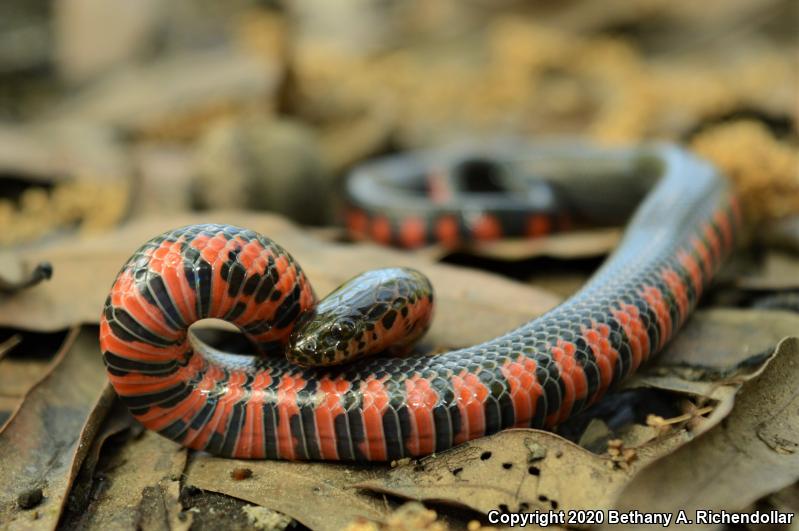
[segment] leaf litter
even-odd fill
[[[94,328],[75,329],[65,343],[50,372],[30,390],[25,399],[0,434],[0,481],[5,486],[0,493],[0,525],[3,529],[54,528],[58,521],[73,481],[103,418],[112,404],[114,396],[106,380]]]
[[[219,131],[240,131],[245,116],[266,139],[289,121],[307,129],[298,158],[255,156],[263,150],[232,139],[227,153],[239,164],[184,185],[139,161],[140,182],[169,182],[151,209],[174,212],[189,205],[186,188],[246,195],[256,179],[280,174],[280,167],[318,158],[327,185],[354,163],[385,151],[434,144],[438,140],[477,130],[538,136],[540,133],[587,133],[602,142],[656,137],[682,138],[732,176],[758,221],[797,212],[794,72],[783,51],[786,42],[757,26],[786,28],[786,3],[747,0],[720,10],[709,24],[705,11],[674,1],[641,13],[620,1],[536,11],[536,22],[514,12],[488,13],[483,6],[423,9],[393,25],[382,11],[366,11],[390,47],[350,30],[362,14],[344,7],[335,19],[349,21],[344,27],[306,21],[323,3],[290,10],[289,18],[268,9],[246,9],[210,39],[222,43],[218,50],[192,51],[189,42],[209,43],[209,26],[183,10],[166,24],[145,2],[119,13],[109,12],[107,25],[96,25],[91,2],[58,4],[58,16],[74,14],[58,36],[89,55],[25,65],[29,72],[54,71],[44,84],[68,82],[75,90],[42,94],[38,74],[19,91],[25,97],[0,97],[0,106],[39,128],[4,126],[0,163],[10,177],[36,183],[18,200],[0,199],[4,242],[28,244],[0,265],[0,285],[24,286],[37,263],[52,261],[55,277],[0,299],[3,340],[23,340],[0,359],[0,478],[9,486],[0,501],[0,526],[48,529],[132,525],[146,529],[284,528],[298,525],[271,509],[279,508],[311,528],[435,530],[448,526],[446,504],[475,507],[478,513],[492,505],[479,499],[482,490],[491,490],[498,505],[613,504],[608,493],[631,501],[664,480],[687,496],[696,485],[670,476],[704,455],[698,474],[752,472],[752,462],[740,453],[752,444],[755,458],[768,456],[748,493],[743,474],[731,479],[738,491],[720,489],[715,502],[702,497],[715,489],[711,480],[699,497],[720,506],[750,503],[755,496],[774,507],[797,509],[796,486],[781,487],[797,467],[774,470],[795,455],[787,385],[790,340],[774,355],[774,344],[796,333],[796,314],[747,310],[699,311],[660,360],[589,414],[556,432],[507,432],[397,467],[224,461],[176,447],[130,424],[130,417],[106,404],[105,377],[98,351],[89,355],[81,336],[60,337],[47,358],[32,358],[28,330],[55,332],[95,321],[117,267],[149,236],[187,222],[228,221],[260,230],[290,249],[309,273],[320,295],[366,267],[406,264],[429,272],[441,297],[437,321],[423,348],[433,352],[489,338],[551,308],[580,285],[581,275],[535,274],[524,284],[435,262],[441,249],[425,249],[411,255],[360,244],[328,244],[273,216],[220,213],[136,221],[101,239],[54,239],[77,228],[114,227],[131,205],[154,196],[133,197],[130,150],[177,148],[185,175],[206,173],[188,160],[197,152],[218,162],[205,141]],[[618,230],[559,235],[539,241],[498,242],[477,247],[467,253],[506,264],[542,256],[574,260],[607,252],[617,242]],[[769,254],[723,290],[738,302],[764,294],[783,297],[795,285],[795,257]],[[126,67],[100,73],[106,35],[150,16],[150,31],[158,25],[167,49],[153,49],[127,40]],[[779,236],[783,253],[796,251],[795,216]],[[66,401],[73,406],[54,422],[37,423],[37,415]],[[468,483],[459,493],[448,463],[459,455]],[[585,485],[557,483],[560,471],[590,476]],[[463,62],[463,46],[491,60],[489,66]],[[708,440],[733,461],[728,472],[708,447]],[[436,505],[439,515],[414,502],[399,505],[412,494]],[[328,506],[316,507],[315,484],[326,488]],[[46,120],[100,123],[81,130]],[[95,71],[76,71],[75,59],[95,61]],[[320,32],[356,45],[332,48]],[[273,206],[286,204],[285,195],[263,193]],[[753,28],[757,46],[750,39],[727,38]],[[785,406],[782,412],[764,411],[764,400]],[[24,104],[46,102],[44,117]],[[446,47],[431,27],[447,27]],[[423,470],[438,470],[449,491]],[[518,493],[499,496],[516,477]],[[487,20],[485,31],[473,32],[476,19]],[[308,183],[296,171],[285,182]],[[463,527],[464,509],[451,524]]]
[[[220,212],[176,217],[149,218],[131,223],[114,234],[89,240],[70,240],[47,247],[40,247],[21,254],[27,261],[47,256],[55,272],[52,280],[29,290],[25,297],[0,299],[0,326],[45,330],[60,329],[78,322],[94,323],[98,321],[101,307],[120,265],[146,240],[168,229],[194,223],[227,223],[247,227],[268,236],[290,251],[306,272],[318,294],[325,294],[359,272],[378,267],[399,266],[416,267],[429,276],[438,294],[437,315],[428,339],[448,346],[460,346],[486,340],[495,332],[504,331],[554,307],[562,299],[546,290],[525,286],[489,273],[469,271],[366,243],[347,245],[325,242],[310,236],[294,224],[275,215]]]
[[[185,510],[187,498],[179,488],[221,493],[281,513],[313,529],[340,529],[354,521],[386,522],[404,499],[468,508],[484,515],[490,510],[541,510],[611,506],[637,472],[691,443],[700,434],[714,428],[734,407],[736,393],[748,378],[754,377],[775,343],[799,328],[799,316],[784,312],[744,310],[707,310],[697,312],[661,359],[627,384],[624,390],[656,389],[664,392],[676,406],[673,417],[648,416],[644,422],[609,427],[600,420],[592,420],[595,436],[580,439],[593,453],[555,433],[532,430],[513,430],[470,442],[443,453],[389,468],[384,465],[364,467],[344,464],[237,461],[186,451],[150,432],[109,447],[115,433],[126,430],[125,423],[100,436],[86,459],[95,486],[79,523],[89,529],[143,524],[165,529],[189,526],[197,513]],[[399,263],[432,272],[442,306],[438,312],[478,320],[484,325],[477,335],[463,337],[463,324],[440,326],[431,336],[430,343],[458,346],[498,334],[530,318],[529,298],[544,296],[541,311],[558,301],[556,296],[494,276],[445,265],[365,244],[321,243],[278,217],[227,213],[214,216],[273,235],[292,249],[322,294],[350,275],[354,267],[367,268]],[[52,257],[56,264],[64,255],[89,259],[97,252],[101,263],[115,263],[141,240],[164,227],[194,221],[190,216],[184,220],[152,220],[131,225],[115,238],[35,251]],[[58,286],[40,301],[57,311],[42,315],[36,324],[46,329],[90,316],[58,311],[59,291],[67,288]],[[501,310],[496,306],[497,293],[509,296]],[[113,270],[101,267],[94,276],[113,275]],[[0,317],[12,315],[1,300]],[[315,264],[337,264],[323,270]],[[315,511],[309,511],[309,500],[314,500]],[[99,298],[104,289],[93,288]]]
[[[674,452],[644,469],[619,494],[617,503],[620,508],[647,511],[685,511],[691,515],[697,509],[745,511],[759,498],[794,484],[799,478],[799,415],[795,414],[799,406],[799,395],[795,383],[799,377],[799,338],[793,337],[780,342],[773,356],[757,377],[744,382],[731,412],[723,422]]]

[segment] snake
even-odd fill
[[[224,224],[199,224],[167,231],[142,245],[121,269],[104,304],[100,325],[100,345],[110,382],[123,403],[144,426],[187,447],[224,457],[297,460],[386,461],[429,455],[508,428],[553,428],[597,401],[664,348],[688,317],[739,238],[743,223],[740,206],[730,184],[713,165],[675,145],[655,144],[626,149],[567,147],[526,152],[537,168],[581,176],[586,204],[605,201],[624,194],[640,199],[616,248],[580,290],[553,309],[508,332],[480,344],[433,355],[413,351],[391,356],[366,355],[348,363],[324,366],[302,363],[318,349],[321,360],[337,358],[337,352],[405,330],[418,337],[429,324],[434,293],[413,271],[400,269],[369,273],[320,303],[300,265],[277,243],[253,231]],[[221,318],[237,326],[256,348],[256,355],[230,354],[196,346],[188,330],[192,323],[207,318]],[[341,305],[358,309],[362,324],[326,326]],[[389,213],[423,219],[437,210],[405,206]],[[613,193],[613,175],[619,176],[618,193]],[[357,297],[343,301],[351,290]],[[296,351],[292,361],[285,350]]]
[[[643,192],[639,175],[648,169],[634,167],[645,163],[647,157],[607,153],[585,145],[577,156],[574,149],[552,146],[530,145],[517,139],[504,138],[494,142],[456,144],[452,147],[417,151],[385,157],[356,167],[345,183],[346,193],[344,224],[352,240],[370,240],[380,244],[411,249],[437,244],[446,249],[455,249],[505,238],[538,238],[580,227],[617,226],[627,221],[633,207],[641,201]]]

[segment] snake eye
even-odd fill
[[[332,337],[336,340],[348,339],[353,335],[355,328],[354,324],[352,322],[345,320],[334,323],[331,327],[330,332]]]
[[[317,348],[317,343],[315,339],[311,338],[306,338],[303,342],[303,348],[302,346],[303,351],[310,353],[312,353],[316,352]]]

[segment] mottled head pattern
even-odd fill
[[[389,350],[393,353],[399,353],[408,348],[424,334],[430,326],[433,310],[433,289],[428,279],[418,271],[406,268],[390,268],[366,272],[353,278],[335,290],[301,318],[290,337],[287,358],[294,363],[307,366],[338,364]]]

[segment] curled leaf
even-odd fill
[[[111,406],[113,395],[107,382],[101,356],[97,344],[97,331],[93,327],[71,333],[49,374],[29,392],[21,406],[7,423],[0,435],[0,482],[5,486],[0,492],[0,528],[27,528],[34,518],[40,528],[54,528],[58,521],[70,488],[103,418]],[[40,488],[43,498],[34,509],[25,509],[25,504],[18,504],[21,495],[27,500]]]
[[[516,512],[580,509],[588,507],[609,507],[637,467],[623,468],[615,466],[611,458],[598,456],[552,433],[542,431],[513,429],[465,443],[451,450],[394,468],[384,476],[359,483],[359,487],[409,499],[440,502],[466,507],[485,514],[493,510]]]
[[[677,511],[681,509],[693,516],[696,509],[706,509],[735,511],[744,510],[759,498],[796,482],[799,477],[799,395],[795,383],[799,378],[799,338],[788,338],[781,342],[774,356],[760,374],[743,384],[732,410],[726,420],[666,457],[645,468],[618,495],[616,503],[619,508],[646,511]]]
[[[43,281],[51,278],[53,271],[52,265],[48,262],[44,261],[39,263],[28,273],[21,278],[13,280],[0,276],[0,294],[10,294],[34,286]]]
[[[337,531],[354,519],[381,520],[392,510],[391,505],[380,497],[369,495],[354,487],[355,483],[380,476],[383,472],[380,467],[371,468],[357,467],[333,463],[308,463],[273,461],[244,461],[212,457],[204,454],[194,456],[187,470],[185,483],[198,488],[226,494],[279,512],[292,517],[311,529]],[[245,479],[238,479],[230,474],[241,467],[251,470],[251,476]]]

